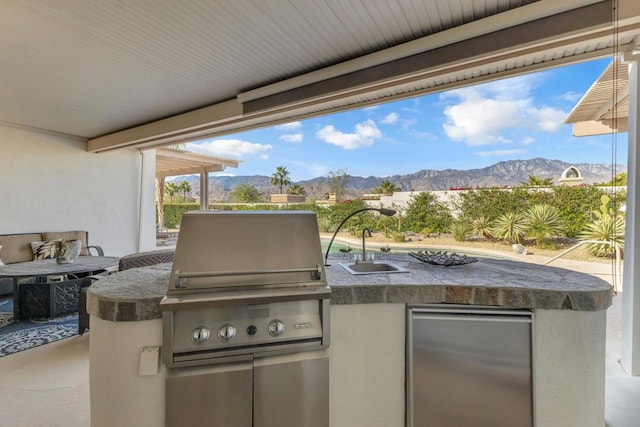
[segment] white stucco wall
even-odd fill
[[[405,346],[406,304],[364,304],[362,305],[332,305],[331,311],[330,374],[330,427],[341,427],[366,426],[371,427],[403,427],[405,419]]]
[[[155,249],[154,192],[155,161],[153,153],[145,154],[144,167],[142,154],[135,150],[122,150],[100,154],[86,153],[85,142],[24,129],[0,125],[0,233],[77,230],[89,231],[89,243],[102,246],[107,255],[121,256],[132,252]],[[141,231],[139,227],[141,209],[144,215]]]

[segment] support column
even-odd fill
[[[640,375],[640,227],[637,220],[640,209],[640,185],[638,185],[638,173],[637,168],[640,163],[639,153],[637,147],[640,140],[640,130],[638,124],[638,101],[640,97],[640,74],[638,58],[633,58],[629,65],[629,109],[628,132],[628,150],[627,169],[628,175],[625,241],[622,304],[622,337],[621,347],[622,365],[626,371],[632,375]]]
[[[200,174],[200,210],[208,210],[208,206],[209,198],[208,194],[209,192],[209,173],[203,168]]]
[[[141,151],[140,181],[138,233],[137,251],[148,251],[156,248],[156,230],[155,185],[156,149]]]

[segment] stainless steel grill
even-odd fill
[[[169,369],[166,387],[166,425],[191,425],[252,426],[328,426],[328,358],[325,351],[329,344],[329,312],[330,290],[327,285],[316,218],[312,212],[287,211],[259,212],[188,212],[183,216],[167,293],[160,305],[163,315],[163,361]],[[250,400],[253,413],[246,415],[246,405],[237,405],[238,400]],[[279,410],[263,411],[269,407],[289,408],[287,417]],[[314,380],[313,393],[300,394],[300,390],[309,390],[309,379]],[[221,395],[220,386],[237,382]],[[229,414],[230,406],[238,411],[233,416]],[[267,391],[275,388],[280,390],[276,395]],[[201,395],[207,388],[209,399]],[[218,418],[224,412],[224,420]]]

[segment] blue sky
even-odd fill
[[[472,169],[485,167],[504,160],[529,159],[539,157],[561,160],[570,163],[612,163],[613,137],[609,135],[576,138],[572,136],[572,125],[562,125],[571,110],[609,63],[611,59],[607,58],[512,78],[296,122],[187,144],[187,149],[243,160],[238,168],[229,168],[222,174],[239,175],[271,175],[278,166],[286,166],[293,181],[306,180],[342,169],[355,176],[386,176],[411,173],[424,169]],[[617,163],[626,164],[626,133],[617,137]]]

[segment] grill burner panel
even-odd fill
[[[216,309],[206,308],[179,311],[174,314],[174,340],[173,345],[175,353],[253,346],[274,342],[282,342],[318,338],[322,338],[321,311],[321,303],[315,300],[306,300],[254,305],[242,305],[226,307],[220,307]],[[206,328],[210,333],[209,338],[199,343],[192,338],[193,332],[198,328]],[[276,330],[269,333],[270,323],[280,321],[284,328],[278,335],[271,335],[280,332]],[[224,332],[231,325],[236,332]],[[230,333],[231,337],[225,338]],[[195,329],[192,325],[198,325]]]

